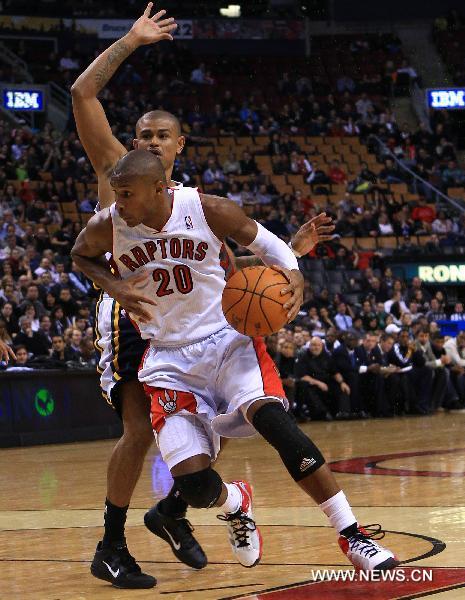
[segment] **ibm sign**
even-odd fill
[[[428,108],[435,109],[465,109],[465,88],[448,88],[444,89],[431,89],[427,90],[427,102]]]
[[[44,111],[44,93],[42,90],[32,89],[13,89],[3,88],[3,104],[5,109],[17,111]]]

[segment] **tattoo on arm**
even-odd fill
[[[235,257],[235,264],[237,269],[242,269],[247,267],[258,266],[263,266],[263,262],[256,256],[244,256],[240,257]]]
[[[103,88],[121,64],[135,49],[121,39],[109,52],[105,62],[104,63],[95,74],[95,80],[99,90]]]

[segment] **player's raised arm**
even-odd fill
[[[129,32],[99,55],[78,78],[71,88],[73,104],[73,110],[80,139],[88,155],[94,169],[98,176],[107,173],[126,152],[125,147],[114,137],[102,106],[97,96],[127,57],[131,54],[140,46],[173,39],[171,33],[176,27],[173,18],[163,19],[167,11],[161,10],[152,17],[149,16],[153,5],[151,1],[147,6],[143,14],[133,25]]]
[[[142,322],[148,322],[151,318],[149,313],[143,308],[142,303],[150,304],[156,306],[156,302],[144,296],[137,292],[137,286],[146,282],[150,274],[146,271],[142,271],[124,280],[117,279],[111,272],[109,262],[104,258],[105,253],[112,251],[113,239],[112,222],[109,209],[104,209],[90,219],[87,225],[80,233],[71,251],[71,255],[78,268],[99,287],[103,289],[124,308]]]
[[[268,265],[281,272],[289,280],[289,285],[281,290],[283,295],[290,291],[292,295],[290,300],[283,306],[288,312],[289,321],[293,320],[297,315],[303,300],[303,278],[300,272],[295,254],[283,241],[254,220],[249,218],[235,202],[226,199],[202,194],[201,199],[206,219],[214,234],[221,240],[229,237],[248,249],[262,260],[264,264]]]

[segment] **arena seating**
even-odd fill
[[[391,36],[346,36],[315,37],[311,58],[291,61],[277,57],[235,57],[196,55],[180,45],[169,53],[161,52],[156,61],[150,47],[134,54],[108,85],[101,99],[115,135],[130,149],[135,121],[146,111],[161,107],[179,114],[187,140],[186,148],[175,169],[174,177],[204,191],[225,196],[237,185],[240,193],[250,189],[243,210],[266,225],[276,218],[286,241],[301,223],[324,210],[334,218],[339,237],[299,260],[307,282],[305,311],[315,303],[320,312],[326,291],[332,320],[342,302],[355,318],[364,299],[372,292],[372,279],[381,280],[383,301],[390,299],[392,282],[385,273],[386,259],[439,249],[444,254],[465,245],[462,220],[456,214],[440,215],[440,207],[404,173],[391,174],[386,147],[416,170],[421,162],[433,161],[423,176],[443,186],[441,175],[448,163],[434,153],[440,132],[409,131],[403,124],[397,124],[388,106],[396,71],[404,58],[399,41]],[[24,301],[28,287],[39,284],[41,301],[55,330],[65,334],[68,347],[79,353],[71,338],[77,324],[84,329],[83,344],[92,321],[92,293],[84,297],[65,280],[72,274],[67,257],[59,254],[53,240],[74,238],[89,219],[96,201],[97,182],[71,121],[65,133],[56,132],[48,124],[33,134],[24,127],[14,128],[5,122],[0,125],[0,230],[1,272],[0,307],[12,300],[16,319],[28,309]],[[54,81],[68,88],[91,54],[101,47],[95,38],[87,37],[71,54],[79,68],[64,70],[46,44],[26,48],[13,40],[12,46],[28,63],[38,81]],[[244,159],[247,152],[256,164],[256,174],[224,175],[223,167],[233,154],[238,162]],[[60,290],[69,285],[75,299],[66,318],[56,319],[53,306],[61,304]],[[64,281],[51,286],[43,282],[38,264],[51,259],[50,270],[58,281],[57,267],[64,263]],[[308,335],[318,326],[302,314],[295,325],[295,351],[302,347],[299,328]],[[12,220],[19,232],[17,242],[28,257],[17,259],[6,234]],[[191,72],[201,65],[208,77],[208,84],[190,84]],[[448,184],[445,188],[452,198],[463,199],[464,187]],[[379,329],[386,326],[382,310],[370,296]],[[40,250],[34,257],[34,246],[39,244],[37,232],[45,226],[48,238],[40,240]],[[431,216],[427,222],[411,216],[417,207]],[[219,176],[208,181],[205,174],[212,163]],[[443,307],[450,311],[455,297],[451,289]],[[405,296],[406,285],[401,267],[396,273]],[[387,230],[377,228],[380,214],[387,218]],[[372,141],[375,134],[384,144],[384,150]],[[265,200],[259,200],[260,186],[265,186]],[[330,177],[337,160],[339,176]],[[430,305],[425,301],[421,310],[426,314]],[[69,221],[73,224],[72,233],[66,228]],[[449,130],[441,133],[450,141]],[[333,321],[325,321],[325,330]]]

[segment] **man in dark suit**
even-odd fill
[[[425,415],[431,412],[432,371],[425,366],[425,360],[422,353],[415,349],[415,343],[410,339],[410,335],[408,329],[403,329],[400,333],[398,339],[389,354],[389,359],[392,364],[403,370],[403,372],[399,372],[399,397],[398,412],[401,414],[405,411],[411,414],[418,414]]]
[[[351,416],[354,418],[367,418],[369,416],[360,393],[360,366],[355,350],[359,343],[357,337],[349,332],[344,332],[341,337],[339,346],[334,350],[333,355],[336,370],[342,377],[344,382],[349,386],[350,390]]]
[[[34,355],[34,357],[41,356],[48,356],[49,343],[45,336],[39,332],[33,332],[31,322],[28,317],[24,315],[19,320],[20,331],[19,332],[14,339],[15,346],[24,345],[29,353]]]
[[[381,373],[384,378],[385,396],[386,400],[384,406],[385,413],[379,416],[389,417],[394,415],[396,411],[396,399],[398,395],[400,387],[399,375],[400,367],[393,365],[390,360],[390,353],[395,342],[395,338],[392,334],[384,332],[380,336],[378,346],[379,356],[381,368]]]
[[[322,340],[314,336],[310,341],[309,346],[301,350],[296,358],[294,375],[296,379],[296,390],[295,399],[297,406],[297,416],[303,419],[317,419],[332,420],[331,412],[335,413],[337,418],[341,418],[341,414],[348,414],[348,396],[343,393],[347,391],[346,387],[336,385],[336,379],[342,377],[335,371],[333,358],[325,351]]]
[[[436,409],[444,405],[444,400],[450,396],[449,392],[451,388],[450,373],[447,367],[452,361],[443,348],[444,342],[444,337],[439,333],[435,334],[435,339],[440,341],[436,343],[438,347],[435,354],[433,349],[428,327],[424,327],[419,330],[416,337],[415,347],[423,359],[425,368],[431,370],[432,376],[432,408]]]
[[[355,348],[354,352],[356,357],[359,370],[360,380],[360,392],[362,399],[362,405],[366,407],[371,414],[378,417],[391,416],[391,412],[388,403],[386,393],[385,379],[382,373],[382,355],[380,349],[377,344],[378,340],[378,335],[369,332],[364,337],[361,345]]]

